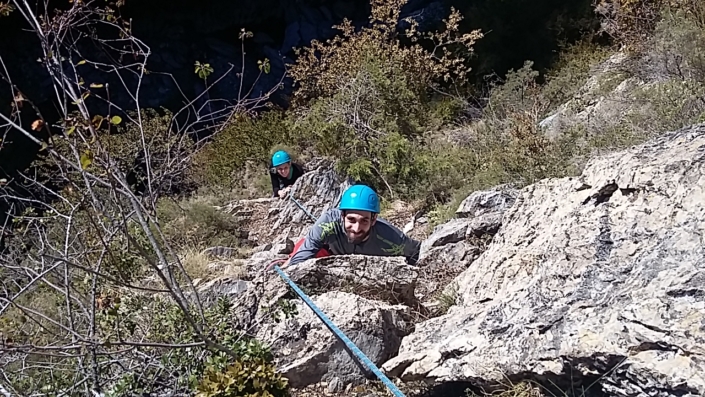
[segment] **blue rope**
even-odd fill
[[[299,296],[341,341],[384,383],[395,396],[400,397],[406,397],[379,369],[333,322],[321,311],[299,287],[275,264],[274,268],[283,279]]]
[[[317,221],[317,218],[310,212],[300,203],[295,199],[294,200],[293,195],[290,195],[290,199],[300,208],[312,219],[314,223]]]

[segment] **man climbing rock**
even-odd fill
[[[288,193],[291,186],[295,183],[297,179],[303,175],[305,171],[301,165],[292,162],[290,155],[285,151],[279,150],[272,156],[270,172],[271,183],[273,192],[272,197],[284,198]]]
[[[360,254],[374,256],[405,256],[409,264],[415,265],[418,259],[420,248],[420,242],[412,239],[397,228],[384,219],[379,217],[380,207],[378,195],[370,187],[363,185],[354,185],[344,192],[338,208],[329,210],[318,219],[305,238],[297,243],[291,256],[280,268],[290,268],[310,258],[332,255]]]

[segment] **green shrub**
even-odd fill
[[[653,36],[646,42],[642,51],[652,57],[647,62],[651,62],[656,65],[644,64],[640,66],[646,68],[650,66],[658,68],[658,72],[663,73],[669,77],[685,80],[692,80],[705,83],[705,4],[700,4],[697,9],[689,10],[665,10],[662,18],[655,28]]]
[[[628,92],[621,95],[618,99],[629,106],[620,119],[603,121],[599,132],[592,135],[589,145],[599,149],[610,148],[617,149],[643,141],[661,133],[705,121],[705,4],[688,8],[664,8],[659,20],[654,26],[652,36],[640,43],[638,51],[631,62],[626,62],[621,74],[643,80],[645,84],[635,86]]]
[[[388,194],[405,193],[417,188],[423,173],[423,156],[417,155],[422,136],[430,128],[436,128],[452,116],[453,106],[438,107],[432,104],[432,92],[443,82],[455,79],[455,83],[462,83],[467,70],[463,66],[464,60],[455,56],[449,49],[458,46],[469,48],[481,35],[477,32],[462,35],[458,34],[459,13],[453,11],[447,21],[445,30],[427,35],[418,33],[414,22],[404,35],[399,35],[396,29],[403,0],[377,0],[372,3],[371,25],[356,32],[348,20],[337,27],[342,31],[341,35],[324,43],[314,41],[311,47],[299,52],[299,56],[290,73],[297,85],[294,97],[292,124],[300,147],[314,147],[319,154],[336,156],[339,170],[354,179],[369,183]],[[425,40],[436,45],[432,50],[425,49],[420,43]],[[401,39],[409,40],[410,44],[402,44]]]
[[[159,366],[152,366],[138,378],[127,374],[111,388],[107,395],[114,396],[130,394],[141,391],[148,394],[160,382],[169,379],[177,390],[189,390],[200,396],[270,396],[275,397],[287,395],[287,380],[274,370],[272,353],[258,341],[241,331],[236,322],[237,312],[241,307],[226,297],[220,297],[215,305],[205,308],[203,326],[208,334],[235,354],[236,358],[201,346],[173,349],[154,347],[144,347],[138,348],[144,356],[159,356]],[[196,342],[180,309],[172,302],[159,296],[155,297],[129,294],[100,313],[99,322],[101,329],[126,336],[143,335],[153,341],[171,345],[186,344]]]
[[[186,134],[174,130],[172,113],[167,110],[141,109],[139,113],[130,110],[126,119],[115,116],[110,119],[97,114],[88,122],[75,114],[61,121],[65,130],[64,134],[52,136],[49,144],[62,155],[70,159],[80,158],[81,167],[93,172],[103,172],[106,163],[115,165],[123,174],[128,184],[136,192],[151,193],[152,196],[188,192],[193,188],[189,174],[191,157],[195,149],[193,138]],[[80,186],[83,176],[72,170],[57,171],[54,161],[45,157],[46,151],[40,151],[40,156],[33,164],[39,167],[41,176],[55,179],[62,187],[72,180],[77,180]],[[78,153],[73,154],[73,147]]]
[[[471,52],[472,45],[483,36],[477,31],[465,34],[459,34],[458,26],[462,18],[454,8],[445,23],[445,29],[439,32],[421,33],[417,31],[417,22],[411,21],[409,28],[402,35],[397,32],[401,9],[407,0],[372,0],[371,5],[370,25],[357,31],[349,20],[344,20],[342,24],[334,27],[340,30],[342,34],[324,43],[314,40],[310,47],[297,51],[297,59],[289,71],[297,86],[293,99],[296,105],[306,104],[312,100],[321,97],[332,97],[338,92],[341,84],[345,84],[358,76],[360,69],[365,67],[370,59],[382,62],[385,76],[390,77],[394,74],[402,74],[401,78],[406,79],[408,89],[418,95],[436,86],[440,82],[455,79],[459,82],[463,81],[468,69],[463,66],[465,60],[454,55],[450,50],[457,46]],[[424,45],[429,45],[432,49],[428,50]],[[411,43],[405,45],[402,39]]]
[[[378,59],[367,59],[357,75],[332,96],[316,100],[306,114],[295,123],[294,130],[324,156],[336,156],[339,170],[355,179],[368,181],[380,187],[403,184],[415,178],[413,141],[419,138],[423,130],[423,103],[409,88],[403,75],[388,73]]]
[[[254,397],[278,397],[287,395],[287,380],[278,373],[273,365],[262,359],[252,359],[254,360],[237,361],[221,371],[217,371],[211,368],[207,369],[201,382],[198,387],[196,397],[239,397],[243,396]]]
[[[240,115],[221,131],[216,134],[212,140],[205,145],[195,157],[193,168],[197,182],[201,185],[209,185],[221,188],[231,188],[237,186],[237,182],[241,179],[243,170],[248,163],[261,166],[262,173],[266,174],[271,148],[276,145],[288,142],[290,134],[285,114],[279,110],[269,110],[255,117],[248,115]]]
[[[614,51],[611,47],[604,46],[596,44],[588,38],[574,44],[563,47],[556,63],[552,65],[552,69],[546,73],[545,82],[541,89],[541,94],[548,103],[547,108],[552,110],[574,98],[588,79],[595,66],[608,59]]]
[[[243,226],[231,215],[219,210],[214,207],[214,200],[204,197],[196,197],[196,198],[177,201],[170,199],[164,199],[159,202],[158,213],[162,229],[168,242],[175,248],[179,250],[197,248],[205,248],[218,245],[233,247],[239,247],[243,232]]]
[[[701,0],[601,0],[596,3],[596,11],[603,19],[603,30],[619,41],[633,48],[638,48],[651,34],[661,18],[662,10],[680,10],[695,15],[699,18],[704,18],[703,7]]]

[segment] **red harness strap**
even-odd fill
[[[305,238],[301,238],[295,245],[292,252],[289,256],[289,258],[293,257],[295,253],[296,253],[303,244],[305,240]],[[329,251],[324,248],[322,248],[316,253],[315,258],[319,258],[326,257],[331,255]]]

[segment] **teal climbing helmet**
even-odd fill
[[[378,196],[374,190],[367,186],[363,185],[354,185],[347,189],[342,196],[339,207],[340,210],[354,210],[367,211],[375,213],[380,213],[380,205]]]
[[[292,160],[291,159],[288,153],[282,150],[278,150],[280,151],[275,152],[273,156],[272,157],[272,167],[276,167]]]

